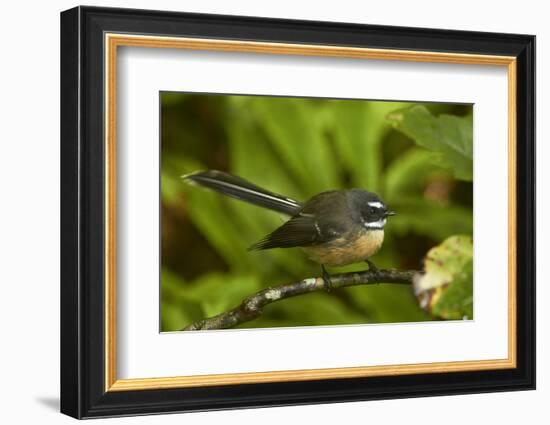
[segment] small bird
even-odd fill
[[[322,268],[322,275],[326,288],[330,290],[330,276],[324,266],[335,267],[343,266],[364,261],[368,263],[370,270],[376,270],[376,266],[368,259],[382,247],[384,236],[384,227],[388,216],[395,215],[376,194],[360,189],[332,190],[319,193],[303,203],[267,190],[236,176],[218,170],[207,170],[181,176],[186,182],[202,186],[240,200],[290,216],[289,220],[257,242],[250,246],[248,250],[260,250],[298,247],[302,248],[311,260],[320,264]]]

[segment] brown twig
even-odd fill
[[[202,330],[231,328],[239,324],[253,320],[261,315],[265,306],[271,303],[288,298],[313,292],[327,290],[321,277],[304,279],[300,281],[281,285],[264,289],[246,298],[235,308],[212,317],[204,319],[187,326],[183,330]],[[380,269],[340,274],[331,276],[331,288],[333,289],[352,286],[385,283],[412,284],[414,276],[420,272],[412,270],[401,271],[397,270],[384,270]]]

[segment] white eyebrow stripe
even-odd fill
[[[367,205],[378,208],[382,208],[383,206],[383,204],[381,202],[377,201],[372,201],[367,203],[369,204]]]

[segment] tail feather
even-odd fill
[[[239,177],[223,172],[215,170],[209,170],[192,173],[181,177],[189,183],[199,185],[216,191],[231,197],[262,207],[266,208],[289,215],[293,215],[299,212],[301,208],[301,204],[294,200],[266,190],[247,181]]]

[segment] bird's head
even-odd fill
[[[379,230],[383,229],[386,223],[387,217],[395,215],[396,213],[388,208],[388,206],[374,193],[358,189],[354,189],[349,192],[348,200],[355,220],[363,225],[367,229],[374,230],[379,229]]]

